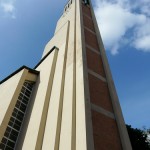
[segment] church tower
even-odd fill
[[[6,78],[0,82],[0,149],[3,150],[132,150],[131,146],[115,88],[107,60],[104,48],[90,0],[69,0],[65,7],[62,15],[58,21],[53,38],[49,41],[45,47],[42,58],[39,62],[33,69],[23,66]]]

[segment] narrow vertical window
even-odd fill
[[[65,11],[69,8],[72,3],[72,0],[70,0],[65,7],[64,10]]]
[[[0,150],[14,150],[17,142],[17,139],[19,135],[24,118],[26,111],[31,95],[33,87],[33,82],[25,81],[22,88],[17,101],[13,111],[10,119],[3,137],[0,143]]]

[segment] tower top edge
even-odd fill
[[[73,2],[78,1],[76,0],[68,0],[68,1],[64,7],[64,12],[68,9]],[[89,0],[78,0],[83,2],[82,3],[86,4],[84,5],[89,5],[90,4]]]

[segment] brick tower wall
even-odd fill
[[[82,4],[83,23],[84,29],[85,43],[86,51],[86,55],[88,74],[89,90],[90,94],[91,110],[92,122],[93,132],[94,144],[95,150],[121,150],[122,148],[120,138],[116,121],[113,109],[110,95],[104,69],[99,47],[97,38],[91,12],[90,6],[83,3]],[[111,115],[106,115],[109,114]]]

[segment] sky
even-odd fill
[[[149,117],[150,111],[150,10],[150,5],[149,0],[92,0],[98,24],[104,44],[115,84],[126,124],[131,124],[134,128],[141,128],[145,127],[150,128],[150,121]],[[18,0],[0,0],[0,81],[23,65],[33,68],[39,61],[45,46],[52,37],[54,32],[57,21],[63,12],[63,8],[67,1],[68,0],[47,0],[43,1],[31,0],[22,1]]]

